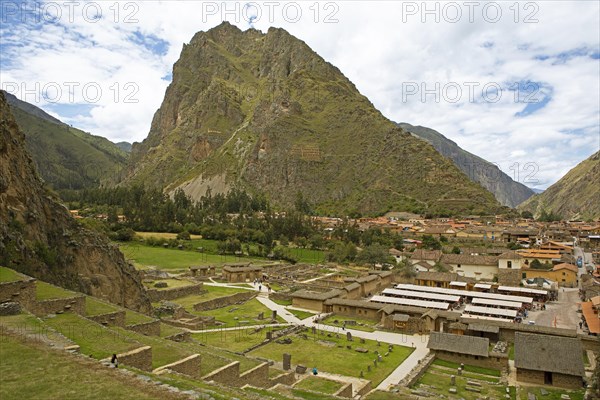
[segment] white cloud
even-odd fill
[[[600,60],[589,56],[599,52],[600,14],[598,2],[576,1],[520,2],[517,23],[513,2],[478,2],[471,23],[465,2],[427,2],[428,9],[438,8],[440,21],[436,23],[434,14],[423,15],[423,2],[349,2],[281,3],[272,10],[273,22],[269,21],[269,6],[257,1],[262,17],[253,24],[264,32],[271,26],[282,27],[305,42],[328,61],[335,65],[390,119],[430,127],[441,132],[467,150],[499,165],[506,172],[516,178],[515,165],[522,167],[529,162],[538,165],[538,187],[546,187],[599,148]],[[188,43],[195,32],[216,26],[224,17],[244,30],[250,25],[243,18],[244,2],[159,1],[143,2],[120,1],[116,16],[114,2],[102,3],[102,19],[93,24],[82,17],[83,2],[75,10],[73,23],[68,21],[65,3],[51,3],[63,6],[63,16],[58,23],[42,23],[34,28],[31,23],[4,24],[0,31],[2,54],[0,80],[3,85],[13,82],[30,89],[56,82],[64,91],[57,108],[41,98],[38,104],[64,120],[93,133],[115,140],[141,141],[147,135],[154,112],[160,106],[167,84],[162,78],[170,73],[184,43]],[[517,102],[506,86],[526,80],[542,83],[552,99],[544,107],[526,116],[518,117],[528,104]],[[456,104],[443,98],[435,102],[433,96],[404,95],[410,82],[430,88],[455,83],[464,91]],[[481,101],[481,88],[487,83],[502,84],[502,98],[496,103]],[[168,44],[162,53],[142,44],[136,39],[141,37],[158,38]],[[81,90],[84,84],[101,87],[103,93],[95,104]],[[67,107],[70,103],[94,105],[89,113],[68,114]],[[477,82],[476,103],[469,100],[467,82]],[[449,23],[454,5],[458,5],[462,13],[457,23]],[[65,82],[79,82],[70,102]],[[490,22],[497,4],[502,7],[502,16],[497,23]],[[590,54],[557,58],[576,49]],[[297,22],[290,22],[298,7],[303,11]],[[532,12],[538,23],[523,22]],[[16,93],[32,103],[33,97]],[[138,103],[125,102],[126,94]]]

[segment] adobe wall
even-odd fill
[[[140,369],[144,371],[152,371],[152,350],[150,346],[146,346],[124,353],[116,355],[119,363],[120,363],[134,367]]]
[[[200,379],[207,381],[212,381],[230,386],[240,386],[239,378],[240,362],[236,361],[220,368],[208,374]]]
[[[257,296],[257,292],[253,291],[243,292],[234,294],[229,296],[221,297],[206,301],[194,304],[193,309],[196,311],[206,311],[225,307],[242,302],[247,301]]]
[[[148,336],[160,336],[160,320],[157,320],[144,323],[129,325],[126,326],[126,329]]]
[[[508,370],[508,357],[495,357],[497,356],[483,357],[475,358],[475,356],[452,353],[439,350],[435,351],[436,358],[452,362],[459,363],[464,363],[464,364],[499,370]]]
[[[20,281],[0,283],[0,303],[8,301],[12,301],[17,302],[25,308],[27,308],[36,301],[36,288],[35,284],[36,280],[32,278]]]
[[[498,268],[498,283],[501,285],[513,286],[518,287],[521,281],[521,269],[512,269]]]
[[[380,317],[377,309],[365,308],[346,305],[337,305],[337,304],[333,306],[333,313],[340,315],[351,317],[359,317],[359,318],[375,320],[375,321],[380,320]]]
[[[87,316],[86,318],[100,324],[105,325],[123,327],[125,326],[125,316],[126,312],[124,310],[118,311],[99,315],[93,316]]]
[[[149,289],[146,291],[151,302],[157,302],[163,300],[170,300],[191,295],[197,295],[203,293],[203,283],[197,283],[197,284],[186,286],[171,288],[159,290],[157,289]]]
[[[334,395],[335,396],[346,398],[352,398],[353,396],[353,388],[352,383],[348,383],[336,392]]]
[[[560,374],[558,373],[552,373],[552,386],[575,389],[580,389],[582,386],[582,382],[581,377]],[[534,371],[521,368],[517,368],[517,381],[522,382],[530,383],[538,385],[544,385],[544,371]]]
[[[357,394],[359,396],[363,396],[370,392],[372,389],[372,382],[370,381],[368,381],[362,388],[358,389]]]
[[[169,370],[198,379],[200,378],[201,362],[201,357],[199,354],[195,354],[175,362],[161,367],[153,371],[158,374],[166,370]]]
[[[294,371],[289,371],[291,372],[284,373],[276,377],[269,380],[269,386],[267,387],[272,387],[278,384],[281,384],[290,386],[294,384],[296,380]]]
[[[85,296],[76,296],[74,297],[59,299],[53,299],[41,301],[36,301],[29,305],[28,310],[39,317],[57,313],[58,312],[72,311],[83,316],[85,315]]]
[[[265,362],[245,372],[239,376],[238,382],[240,382],[235,386],[242,386],[246,384],[249,384],[253,386],[264,388],[270,387],[269,370],[269,364]]]
[[[295,307],[302,308],[319,312],[323,312],[324,310],[323,300],[317,300],[298,298],[293,298],[292,305]]]

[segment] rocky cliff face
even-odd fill
[[[492,212],[500,207],[492,195],[466,177],[448,160],[441,156],[428,144],[413,137],[382,116],[342,73],[315,53],[304,43],[283,30],[272,28],[265,34],[255,30],[242,31],[226,22],[207,32],[199,32],[183,50],[173,69],[173,81],[167,89],[163,103],[155,114],[147,140],[133,146],[129,174],[124,183],[141,182],[174,191],[178,186],[197,199],[210,187],[213,193],[236,186],[265,193],[275,205],[291,206],[299,190],[322,213],[360,212],[375,215],[390,210],[465,212],[469,213]]]
[[[55,284],[102,298],[126,307],[142,311],[150,311],[150,304],[136,270],[127,263],[119,250],[104,237],[81,227],[70,215],[54,194],[46,190],[25,147],[25,138],[14,119],[4,94],[0,92],[0,264]]]
[[[415,126],[405,123],[399,123],[398,125],[415,136],[421,138],[429,143],[441,154],[445,157],[451,159],[458,168],[473,181],[478,183],[493,194],[498,201],[503,205],[514,208],[526,200],[534,194],[533,190],[522,184],[513,180],[495,165],[473,154],[466,151],[440,133],[430,128],[419,126]]]
[[[535,216],[539,216],[543,210],[557,214],[566,219],[595,219],[600,218],[600,151],[580,163],[557,182],[540,194],[534,196],[519,206],[519,209],[532,212]]]

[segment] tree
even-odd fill
[[[454,246],[451,251],[452,254],[461,254],[461,249],[459,247],[455,246]]]
[[[316,233],[311,236],[309,240],[310,246],[313,249],[321,249],[324,245],[324,240],[321,234]]]
[[[411,278],[416,277],[417,273],[414,267],[408,258],[403,259],[398,265],[398,269],[401,275],[406,278]]]
[[[520,215],[521,215],[522,218],[529,219],[533,219],[533,214],[529,211],[522,211]]]
[[[435,263],[433,267],[437,272],[447,272],[449,271],[447,267],[442,264],[439,261]]]
[[[191,236],[189,232],[187,231],[183,231],[177,234],[177,239],[180,240],[184,240],[188,241],[191,240]]]
[[[440,250],[442,247],[440,242],[432,236],[430,235],[424,235],[422,238],[422,246],[425,248],[433,250]]]
[[[356,261],[361,264],[370,264],[374,266],[376,264],[393,263],[392,257],[389,255],[388,250],[385,246],[377,243],[371,245],[364,248],[361,252],[356,255]]]

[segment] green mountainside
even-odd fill
[[[211,30],[197,33],[184,48],[173,69],[173,78],[160,108],[155,114],[148,137],[142,142],[133,145],[127,177],[123,184],[144,183],[171,191],[181,188],[194,198],[200,198],[209,188],[213,193],[226,191],[232,187],[241,187],[251,192],[264,192],[276,206],[290,206],[299,192],[322,213],[348,213],[379,214],[391,210],[403,210],[419,212],[478,213],[493,212],[500,208],[493,195],[471,181],[449,160],[443,157],[430,145],[404,131],[382,115],[337,68],[326,62],[303,42],[282,29],[270,28],[267,34],[251,29],[244,32],[225,22]]]
[[[600,151],[580,163],[557,182],[540,194],[534,196],[519,206],[519,209],[530,211],[537,217],[544,211],[557,214],[566,219],[595,219],[600,218]]]
[[[522,184],[513,180],[495,165],[463,149],[440,133],[430,128],[419,126],[414,126],[407,123],[399,123],[398,125],[410,133],[428,142],[439,152],[444,156],[452,160],[458,168],[466,174],[471,180],[480,184],[486,189],[494,194],[495,198],[502,204],[509,207],[514,208],[521,203],[533,195],[534,191]]]
[[[92,135],[63,123],[32,104],[17,99],[14,95],[4,92],[8,102],[11,106],[17,123],[26,136],[26,145],[43,179],[55,190],[70,189],[79,189],[95,187],[116,182],[118,178],[118,173],[124,168],[127,158],[127,153],[105,138]]]

